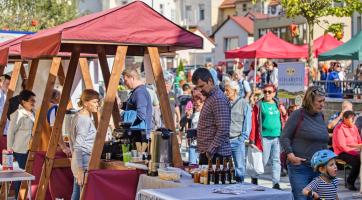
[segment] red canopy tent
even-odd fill
[[[314,57],[318,57],[318,55],[328,51],[337,47],[343,44],[343,42],[338,40],[330,35],[331,34],[325,34],[314,40],[313,45],[313,49]],[[307,44],[302,46],[304,47],[307,51],[308,50],[308,46]]]
[[[95,169],[99,168],[101,163],[100,158],[111,114],[114,120],[120,116],[118,106],[115,102],[115,98],[117,87],[125,62],[126,55],[142,55],[148,54],[159,98],[167,100],[161,102],[161,112],[164,119],[165,127],[175,130],[171,111],[166,92],[162,69],[160,63],[159,53],[192,48],[202,48],[203,44],[202,38],[188,31],[168,20],[141,1],[136,1],[125,6],[82,17],[50,29],[36,33],[31,38],[21,41],[21,57],[28,59],[53,57],[52,68],[56,69],[59,64],[60,58],[54,57],[60,52],[72,52],[58,110],[49,144],[56,144],[60,137],[60,131],[70,94],[75,72],[78,65],[78,60],[80,53],[98,54],[99,61],[107,89],[100,120],[98,124],[97,133],[89,164],[89,175]],[[40,187],[37,193],[37,199],[43,199],[54,163],[56,145],[49,145],[39,183]],[[182,162],[176,136],[172,137],[173,162],[179,166]],[[111,74],[109,70],[106,55],[115,55]],[[123,199],[134,199],[134,194],[129,194],[130,198]],[[43,104],[41,109],[46,108]],[[39,123],[33,125],[38,127]],[[102,188],[91,188],[98,190]],[[117,189],[124,186],[117,186]]]
[[[263,36],[252,44],[242,47],[238,49],[232,50],[225,52],[225,57],[228,58],[278,58],[282,59],[293,58],[303,58],[308,56],[308,52],[303,48],[299,46],[291,44],[281,39],[275,35],[271,32],[269,32]]]
[[[23,35],[23,36],[6,41],[0,44],[0,66],[6,66],[8,62],[8,58],[11,57],[16,57],[20,58],[20,44],[23,39],[28,38],[32,35]]]
[[[38,32],[31,39],[23,41],[21,45],[21,56],[25,58],[33,58],[45,56],[55,56],[59,51],[64,52],[71,52],[74,43],[82,44],[80,51],[86,53],[97,53],[95,48],[90,44],[96,43],[111,44],[106,46],[106,55],[115,55],[116,45],[129,45],[128,54],[137,55],[144,55],[143,46],[158,46],[160,52],[166,52],[191,48],[202,48],[203,43],[202,38],[188,31],[168,20],[145,4],[138,2],[128,4],[128,5],[81,17],[53,28]]]

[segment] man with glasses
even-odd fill
[[[341,67],[340,63],[336,62],[333,68],[334,69],[332,72],[331,71],[327,77],[327,97],[336,98],[343,98],[342,87],[341,80],[339,74],[341,71]]]
[[[252,117],[252,126],[250,136],[250,141],[251,147],[256,148],[263,153],[263,163],[265,167],[269,160],[271,160],[272,166],[272,180],[274,189],[280,189],[280,184],[279,186],[281,169],[280,154],[280,145],[279,140],[284,122],[286,121],[287,115],[286,110],[283,105],[279,104],[278,100],[275,98],[276,90],[275,86],[272,84],[266,84],[263,89],[264,97],[258,102],[254,105]],[[252,175],[252,183],[257,185],[257,175]]]
[[[209,158],[214,164],[216,161],[216,157],[222,159],[231,156],[231,149],[229,137],[231,118],[230,104],[229,104],[228,100],[221,90],[215,84],[212,76],[208,69],[204,68],[198,68],[194,73],[192,77],[192,82],[201,92],[206,98],[205,102],[200,114],[197,129],[197,147],[200,153],[199,158],[199,165],[207,165]]]

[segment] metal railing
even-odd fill
[[[313,81],[313,84],[321,87],[324,88],[327,97],[331,97],[342,94],[343,98],[350,99],[357,98],[355,99],[360,99],[362,96],[362,81],[330,81],[325,80],[321,81]],[[334,85],[341,88],[341,92],[336,93],[330,92],[329,87],[331,87],[332,84],[336,84]]]

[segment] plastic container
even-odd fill
[[[159,178],[163,180],[174,181],[179,181],[181,177],[181,173],[180,170],[171,169],[167,168],[159,168],[158,170],[158,174]]]
[[[2,150],[2,170],[13,170],[13,153],[12,151],[4,150],[6,149]]]

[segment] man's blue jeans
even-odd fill
[[[288,162],[287,168],[288,166],[288,173],[289,179],[291,186],[294,199],[295,200],[311,200],[302,194],[302,191],[304,188],[306,186],[316,177],[318,176],[318,173],[314,172],[314,171],[310,165],[311,164],[307,164],[293,165],[289,163]]]
[[[230,139],[230,143],[232,152],[232,156],[234,161],[236,177],[238,180],[239,178],[242,183],[244,181],[245,171],[245,159],[246,155],[245,150],[245,144],[244,139],[240,138],[242,137],[238,137],[236,138]]]
[[[72,197],[71,195],[71,200],[78,200],[80,199],[81,187],[77,182],[75,177],[74,179],[73,188]]]
[[[279,183],[280,181],[281,166],[280,157],[280,148],[279,137],[264,137],[262,138],[263,152],[263,164],[265,167],[270,159],[271,159],[272,169],[272,181],[273,185]]]
[[[14,157],[18,163],[19,167],[19,168],[24,169],[25,169],[26,164],[28,155],[28,153],[17,153],[15,152],[13,153]],[[17,199],[21,184],[21,181],[16,181],[15,184],[15,195],[16,199]]]
[[[198,150],[196,146],[190,146],[189,149],[189,160],[190,164],[198,164],[199,162],[199,154]]]

